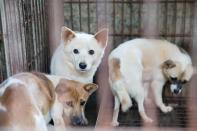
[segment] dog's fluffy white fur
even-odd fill
[[[155,99],[156,105],[160,108],[162,112],[166,113],[172,111],[173,108],[164,104],[162,100],[162,90],[164,85],[167,80],[171,81],[171,78],[176,78],[179,83],[183,81],[189,81],[193,73],[193,69],[191,60],[190,56],[186,53],[182,51],[175,45],[169,42],[164,40],[142,39],[133,39],[135,40],[128,41],[122,44],[112,51],[109,57],[109,82],[113,93],[115,98],[115,102],[114,109],[112,125],[116,126],[120,123],[117,122],[119,109],[121,103],[122,110],[125,111],[132,106],[132,102],[130,97],[134,98],[138,104],[138,108],[140,115],[145,122],[152,122],[153,120],[146,115],[144,108],[144,101],[147,95],[149,86],[152,88]],[[179,89],[176,85],[172,84],[174,92]]]
[[[83,33],[81,33],[75,32],[66,27],[62,27],[61,39],[61,43],[57,49],[56,50],[52,58],[51,63],[51,74],[64,76],[68,79],[79,81],[84,83],[88,83],[93,81],[93,77],[99,65],[104,54],[104,51],[107,44],[108,35],[108,31],[107,29],[103,29],[98,32],[94,35]]]

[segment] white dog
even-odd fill
[[[85,83],[88,83],[93,81],[93,77],[99,65],[104,54],[104,51],[107,44],[108,36],[108,30],[104,29],[98,32],[94,35],[83,33],[77,33],[73,31],[66,27],[62,27],[61,38],[61,43],[57,49],[56,50],[52,58],[51,65],[51,74],[65,76],[65,78],[67,78]]]
[[[119,111],[120,104],[121,104],[122,110],[125,111],[132,106],[132,102],[130,98],[131,97],[135,99],[138,105],[138,108],[140,115],[145,122],[152,122],[152,119],[147,116],[144,109],[144,101],[147,95],[149,86],[152,88],[155,99],[156,105],[160,108],[162,112],[166,113],[172,111],[173,108],[164,104],[162,100],[162,90],[164,85],[166,81],[170,81],[171,85],[171,91],[176,94],[177,94],[181,91],[182,87],[181,85],[189,81],[193,73],[193,68],[190,56],[185,52],[181,49],[180,49],[175,45],[167,41],[162,40],[144,39],[135,39],[124,43],[112,51],[109,57],[109,81],[113,93],[115,98],[115,104],[112,123],[115,127],[119,124],[117,120]]]

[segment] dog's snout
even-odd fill
[[[174,92],[176,94],[180,93],[179,92],[179,89],[175,89]]]
[[[87,65],[86,63],[82,62],[80,64],[79,62],[79,67],[82,69],[86,69]]]
[[[81,125],[82,123],[81,118],[76,116],[74,116],[72,120],[72,123],[75,125]]]

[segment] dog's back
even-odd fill
[[[21,73],[23,74],[16,75],[10,78],[4,83],[1,86],[0,90],[4,90],[2,95],[0,97],[0,129],[9,130],[25,130],[34,130],[32,131],[46,130],[46,123],[44,118],[46,114],[47,115],[48,115],[49,109],[53,103],[54,101],[54,96],[52,87],[50,87],[50,83],[46,83],[46,80],[40,76],[38,76],[28,73]]]

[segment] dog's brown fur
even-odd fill
[[[36,111],[34,107],[31,105],[34,104],[30,102],[30,98],[28,97],[27,92],[28,91],[24,90],[24,85],[12,85],[12,88],[7,88],[4,94],[1,98],[1,103],[7,110],[7,112],[1,111],[0,110],[1,117],[0,126],[9,127],[13,126],[12,125],[12,123],[14,123],[18,125],[24,125],[27,127],[31,127],[35,126],[35,122],[32,118],[32,112],[36,113]],[[15,88],[16,87],[18,88]]]
[[[87,121],[84,115],[84,111],[85,103],[86,103],[90,95],[97,89],[97,85],[95,84],[86,84],[76,83],[75,81],[69,80],[64,80],[62,79],[57,86],[58,87],[54,90],[56,91],[58,95],[58,100],[59,98],[60,102],[65,103],[69,102],[73,105],[70,105],[70,107],[66,107],[71,109],[69,114],[71,115],[66,117],[70,117],[64,119],[66,124],[69,123],[69,119],[70,119],[72,119],[74,117],[82,117],[82,118],[84,122],[83,124],[87,124]],[[84,104],[84,105],[81,105],[82,101]]]
[[[1,116],[0,125],[2,127],[10,127],[14,125],[23,125],[23,127],[27,127],[31,129],[35,128],[35,119],[33,119],[34,114],[40,115],[39,114],[39,113],[35,106],[35,103],[32,102],[32,99],[28,90],[29,87],[19,83],[14,83],[7,87],[7,88],[3,94],[0,99],[1,105],[7,109],[6,111],[1,110],[0,112]],[[38,73],[31,74],[29,73],[18,74],[12,77],[15,78],[19,79],[25,83],[33,82],[37,84],[38,90],[38,94],[33,94],[36,96],[35,99],[38,106],[43,114],[44,116],[48,113],[52,106],[54,102],[55,98],[55,93],[54,88],[51,82],[45,77]],[[4,86],[8,81],[2,85],[0,86]]]
[[[113,82],[114,82],[120,79],[121,79],[120,64],[120,60],[118,59],[114,59],[116,58],[112,59],[109,61],[109,66],[110,66],[109,70],[110,68],[109,73],[110,73],[112,78],[111,77],[112,81]]]

